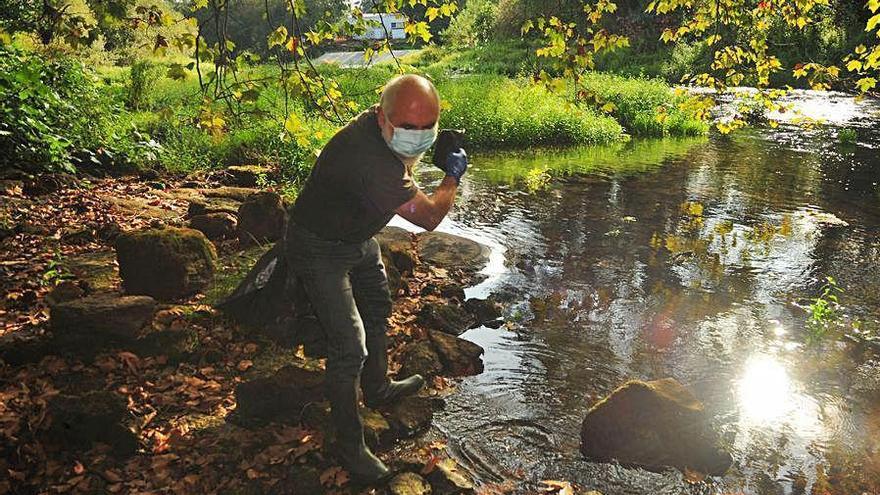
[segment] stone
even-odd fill
[[[123,287],[128,294],[148,295],[161,300],[175,300],[194,294],[205,288],[213,279],[217,257],[215,248],[201,232],[191,229],[170,227],[159,229],[150,229],[125,233],[117,237],[116,248],[119,271]]]
[[[434,232],[424,232],[417,235],[419,260],[426,265],[447,269],[460,269],[473,272],[481,270],[489,260],[489,249],[485,246],[472,240],[456,235],[436,231]]]
[[[261,177],[271,177],[274,171],[271,167],[255,165],[239,165],[227,167],[221,177],[221,181],[224,185],[231,186],[247,187],[249,188],[256,187]]]
[[[213,240],[230,238],[235,235],[238,223],[237,218],[233,215],[223,212],[216,212],[192,216],[189,220],[189,227],[201,232],[209,239]]]
[[[110,391],[93,391],[78,395],[60,394],[52,398],[48,405],[48,415],[51,419],[51,424],[48,429],[45,441],[64,450],[84,451],[89,449],[96,442],[110,445],[117,456],[129,456],[134,454],[138,446],[137,436],[129,430],[126,420],[130,417],[126,405],[126,399]]]
[[[430,341],[418,341],[420,342],[410,343],[402,350],[400,358],[401,366],[398,376],[405,377],[415,374],[419,374],[425,377],[433,376],[442,372],[443,366],[438,355]]]
[[[396,430],[392,428],[388,420],[378,411],[364,407],[359,410],[363,426],[365,443],[372,449],[377,449],[390,447],[398,437]],[[325,440],[325,445],[332,445],[336,439],[336,432],[331,420],[329,402],[313,402],[306,405],[303,409],[301,417],[302,424],[306,427],[323,432]]]
[[[237,215],[240,206],[240,202],[221,198],[216,199],[198,199],[190,200],[186,217],[191,218],[195,216],[217,213],[226,213],[232,215]]]
[[[239,384],[234,391],[237,403],[236,413],[242,419],[259,423],[266,423],[274,421],[294,424],[300,421],[302,412],[308,403],[324,401],[324,372],[305,369],[297,366],[289,365],[280,369],[272,375]]]
[[[283,236],[286,223],[286,211],[281,197],[277,193],[265,191],[253,194],[244,201],[238,210],[239,226],[239,240],[243,246],[247,246],[275,241]]]
[[[460,302],[464,302],[466,299],[464,288],[461,285],[455,284],[444,285],[440,290],[440,295],[445,298],[450,299],[456,299]]]
[[[449,304],[428,302],[423,305],[418,314],[417,318],[417,322],[421,325],[433,330],[438,330],[453,335],[460,335],[473,325],[474,321],[473,317],[460,306]]]
[[[160,180],[161,176],[160,172],[155,169],[151,168],[145,168],[138,171],[138,176],[141,180],[146,181],[153,181]]]
[[[23,193],[28,196],[38,196],[55,193],[62,189],[75,186],[78,182],[77,178],[72,175],[64,173],[58,173],[56,174],[41,174],[35,177],[24,180],[23,189]]]
[[[484,366],[481,357],[485,350],[480,346],[462,338],[431,330],[429,337],[444,367],[445,372],[453,376],[467,376],[482,373]]]
[[[376,235],[377,241],[379,242],[383,255],[387,257],[397,270],[402,273],[412,274],[416,264],[416,255],[414,249],[412,234],[402,228],[394,227],[386,227]]]
[[[393,261],[383,251],[382,256],[382,261],[385,268],[386,277],[388,282],[389,290],[392,298],[396,297],[405,286],[405,283],[399,271]]]
[[[388,420],[398,437],[403,438],[408,438],[430,427],[433,417],[433,407],[429,398],[414,396],[410,396],[399,400],[390,407]]]
[[[100,225],[97,227],[96,232],[97,238],[103,242],[112,244],[123,232],[121,226],[116,222],[111,221]]]
[[[475,488],[473,483],[463,472],[454,460],[448,458],[437,462],[432,471],[428,474],[427,478],[431,485],[433,493],[437,495],[469,495],[475,493]]]
[[[201,194],[207,198],[221,198],[242,202],[252,195],[260,192],[260,189],[240,187],[218,187],[220,188],[205,189],[201,191]]]
[[[615,459],[625,465],[634,465],[658,471],[670,466],[683,470],[688,469],[711,475],[721,475],[729,468],[732,461],[728,453],[719,448],[719,438],[712,430],[702,404],[684,387],[673,379],[668,378],[649,382],[635,381],[627,382],[591,408],[582,423],[580,451],[590,460],[605,462]]]
[[[391,495],[432,495],[432,490],[431,485],[423,478],[417,474],[410,472],[405,472],[397,475],[388,483],[388,488]]]
[[[50,308],[50,321],[53,331],[57,334],[70,334],[85,335],[96,333],[125,340],[134,339],[142,328],[150,321],[156,309],[156,302],[153,298],[145,296],[117,296],[113,294],[99,294],[56,304]]]
[[[81,298],[85,295],[85,291],[81,286],[79,281],[73,280],[61,280],[46,297],[46,300],[49,304],[51,306],[70,301]]]
[[[477,326],[499,319],[502,315],[502,306],[491,297],[485,299],[473,298],[469,299],[464,302],[464,307],[473,317]]]

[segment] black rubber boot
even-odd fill
[[[361,375],[361,387],[364,394],[364,404],[368,407],[373,408],[390,403],[397,399],[418,393],[426,385],[423,377],[417,374],[400,381],[391,381],[387,376],[387,343],[385,333],[376,332],[367,336],[366,343],[368,354]]]
[[[371,484],[381,481],[389,476],[390,472],[383,462],[374,455],[366,445],[363,436],[363,425],[358,410],[356,380],[335,380],[327,383],[326,387],[331,406],[331,418],[337,433],[336,452],[343,468],[350,474],[353,481],[360,484]]]

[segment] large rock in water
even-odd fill
[[[429,337],[447,373],[454,376],[464,376],[475,375],[483,372],[484,366],[481,357],[484,352],[483,347],[462,338],[435,331],[429,331]]]
[[[731,465],[731,456],[718,447],[718,437],[711,429],[702,404],[686,389],[673,379],[668,378],[649,382],[629,381],[590,409],[582,424],[581,437],[581,452],[589,459],[605,462],[615,459],[626,465],[636,465],[655,470],[670,466],[683,470],[687,468],[711,475],[722,475]]]
[[[252,194],[242,204],[238,211],[239,227],[239,239],[242,245],[246,246],[278,240],[283,236],[286,223],[286,211],[282,199],[277,193],[265,191]]]
[[[490,251],[487,247],[475,241],[456,235],[440,232],[422,232],[418,236],[419,257],[422,263],[446,269],[460,269],[468,271],[479,271],[485,266],[489,259]]]
[[[194,294],[204,288],[213,278],[217,256],[215,249],[208,239],[200,231],[184,228],[164,228],[125,233],[117,238],[116,249],[120,275],[125,291],[130,294],[151,296],[161,300],[173,300]]]

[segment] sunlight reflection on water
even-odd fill
[[[782,362],[774,356],[766,354],[757,354],[747,360],[742,374],[735,384],[738,402],[741,413],[741,421],[745,427],[765,427],[786,426],[792,429],[794,433],[805,437],[817,435],[821,429],[817,407],[815,403],[799,392],[788,371]]]

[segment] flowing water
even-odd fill
[[[744,131],[733,136],[683,140],[636,141],[612,147],[476,156],[454,213],[440,228],[478,239],[494,248],[485,283],[469,290],[469,297],[495,294],[507,303],[510,328],[471,330],[463,336],[485,347],[485,373],[465,379],[435,421],[450,438],[449,449],[484,486],[512,480],[530,492],[540,480],[561,479],[609,494],[662,493],[880,493],[880,355],[871,344],[855,344],[833,331],[818,338],[807,309],[829,275],[842,288],[839,326],[850,333],[880,329],[880,103],[804,92],[794,97],[803,112],[826,119],[826,124],[810,130],[792,126]],[[735,463],[725,476],[690,484],[676,469],[659,473],[584,460],[578,452],[580,424],[591,405],[628,379],[655,379],[673,376],[702,400]],[[855,143],[847,139],[845,128],[856,130]],[[422,182],[436,181],[438,176],[427,172]]]

